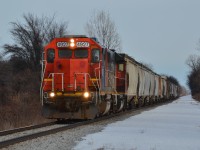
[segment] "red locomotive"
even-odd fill
[[[164,77],[158,75],[132,58],[125,54],[116,53],[115,51],[104,48],[99,44],[95,38],[89,38],[85,36],[77,36],[67,36],[63,38],[56,38],[47,45],[44,50],[44,56],[42,66],[42,77],[41,96],[43,108],[43,115],[47,118],[65,119],[69,118],[86,119],[92,119],[100,115],[117,112],[137,106],[141,106],[145,104],[149,104],[160,100],[178,96],[178,86],[171,83]]]

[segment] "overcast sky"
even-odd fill
[[[123,51],[137,60],[143,62],[152,64],[155,72],[162,74],[172,75],[177,78],[182,85],[186,85],[186,77],[189,70],[185,63],[187,57],[191,54],[200,54],[200,51],[196,50],[198,41],[200,37],[200,0],[122,0],[56,0],[58,1],[52,0],[1,0],[0,9],[0,45],[13,42],[9,32],[10,28],[11,30],[10,22],[19,21],[23,21],[22,16],[23,14],[32,13],[39,16],[45,15],[46,16],[50,16],[56,15],[56,20],[69,22],[69,28],[70,34],[85,34],[84,26],[91,16],[94,10],[104,10],[109,12],[112,19],[114,20],[122,40]]]

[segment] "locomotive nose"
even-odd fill
[[[58,73],[62,73],[64,74],[63,78],[64,76],[63,83],[62,80],[61,75],[59,75],[55,76],[55,90],[60,91],[61,91],[63,85],[64,89],[64,91],[68,92],[77,91],[85,91],[87,90],[88,78],[89,77],[88,74],[88,59],[86,58],[82,58],[78,59],[60,60],[56,62],[55,70],[54,71]]]
[[[75,85],[73,90],[78,91],[76,90],[83,91],[87,90],[88,84],[87,86],[88,82],[88,59],[73,59],[75,60],[70,60],[70,83]]]

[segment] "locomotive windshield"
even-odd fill
[[[60,49],[58,52],[59,58],[71,58],[72,56],[72,50],[66,49]]]
[[[75,59],[76,58],[87,58],[88,56],[88,50],[86,49],[76,49],[74,52]]]

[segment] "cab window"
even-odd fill
[[[58,52],[59,59],[60,58],[71,58],[72,56],[72,50],[66,49],[60,49]]]
[[[100,50],[98,49],[92,49],[92,56],[91,57],[92,61],[91,59],[92,63],[98,63],[100,59]]]
[[[75,59],[76,58],[87,58],[88,56],[88,50],[86,49],[76,49],[74,52]]]
[[[124,72],[124,64],[119,64],[118,66],[118,70],[122,72],[123,70]]]
[[[48,49],[47,52],[47,62],[49,63],[53,63],[54,62],[55,54],[55,50],[53,49]]]

